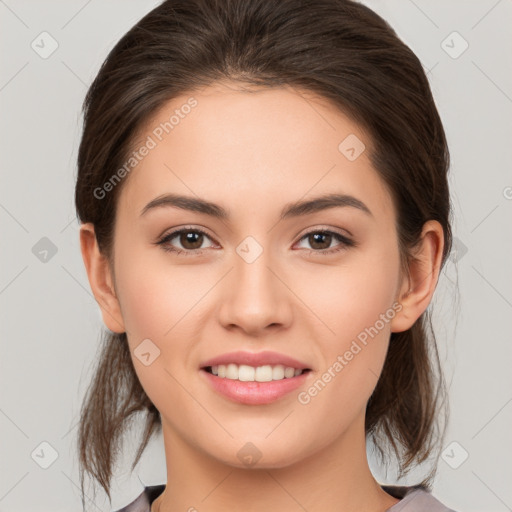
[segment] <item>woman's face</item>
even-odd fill
[[[395,213],[390,194],[369,161],[370,140],[360,128],[331,105],[307,93],[287,88],[244,91],[220,84],[174,99],[158,112],[141,133],[135,146],[141,161],[130,171],[119,198],[114,239],[115,288],[137,375],[148,396],[161,413],[164,435],[230,465],[245,466],[248,454],[263,467],[283,467],[312,454],[346,436],[363,436],[365,406],[375,387],[385,359],[389,338],[400,307],[396,301],[401,287]],[[236,382],[235,373],[223,378],[208,373],[204,368],[209,360],[237,350],[250,353],[275,352],[270,364],[288,356],[310,370],[298,377],[270,382]],[[335,201],[292,210],[282,217],[293,206],[332,194],[346,197],[336,205]],[[168,194],[184,197],[181,207],[164,202],[148,207],[151,202]],[[256,370],[259,379],[283,376],[274,363],[270,369]],[[218,206],[200,209],[191,207],[204,201]],[[186,227],[185,234],[166,235]],[[225,218],[213,214],[223,210]]]

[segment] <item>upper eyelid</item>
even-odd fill
[[[171,230],[169,233],[161,235],[158,240],[168,239],[170,239],[174,238],[183,232],[198,232],[205,235],[214,241],[214,237],[207,232],[204,228],[189,227],[185,226],[185,227],[174,229],[176,230]]]
[[[301,234],[296,236],[299,236],[299,240],[312,233],[323,232],[327,232],[336,234],[342,237],[352,239],[353,235],[348,230],[340,228],[333,228],[325,226],[321,226],[314,228],[309,228]]]

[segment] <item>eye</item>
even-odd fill
[[[157,241],[155,245],[160,245],[165,251],[188,256],[198,255],[202,253],[202,249],[207,248],[203,246],[205,239],[211,239],[209,235],[204,231],[198,228],[181,228],[181,229],[170,232]],[[307,251],[311,254],[315,254],[328,255],[356,245],[354,241],[347,237],[339,233],[329,230],[322,230],[310,231],[302,237],[299,242],[305,241],[311,244],[312,248]],[[338,240],[338,245],[331,247],[332,242]],[[175,247],[175,243],[179,243],[182,247]]]
[[[353,240],[339,233],[328,230],[316,230],[308,233],[301,238],[300,241],[306,240],[313,248],[308,251],[311,254],[329,255],[350,247],[357,245]],[[336,240],[341,243],[331,249],[331,243]]]
[[[178,254],[195,255],[202,253],[201,249],[206,248],[202,246],[205,238],[210,238],[205,231],[197,228],[183,228],[167,234],[155,243],[162,246],[163,250],[170,252],[174,252]],[[171,243],[175,238],[182,248],[176,247]]]

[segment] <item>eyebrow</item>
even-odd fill
[[[374,217],[369,208],[360,200],[352,196],[344,194],[330,193],[308,200],[301,200],[286,204],[282,210],[280,216],[280,220],[283,220],[294,217],[302,216],[337,207],[350,207],[358,209],[368,215]],[[143,216],[149,211],[154,209],[166,207],[174,207],[189,211],[201,213],[223,220],[229,220],[230,216],[229,212],[221,206],[212,202],[202,199],[193,197],[174,194],[165,194],[155,198],[146,205],[142,210],[140,215]]]

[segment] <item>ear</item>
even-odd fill
[[[418,245],[414,250],[409,262],[409,271],[403,280],[396,300],[402,305],[402,309],[397,313],[391,322],[391,332],[401,332],[411,328],[414,323],[428,307],[436,287],[439,275],[444,244],[443,228],[438,221],[430,220],[425,223],[422,230],[421,239]]]
[[[95,234],[94,225],[91,223],[85,223],[80,225],[80,243],[82,256],[86,269],[92,292],[101,310],[103,321],[109,330],[119,333],[125,332],[125,329],[119,302],[114,289],[110,266],[107,258],[100,253]]]

